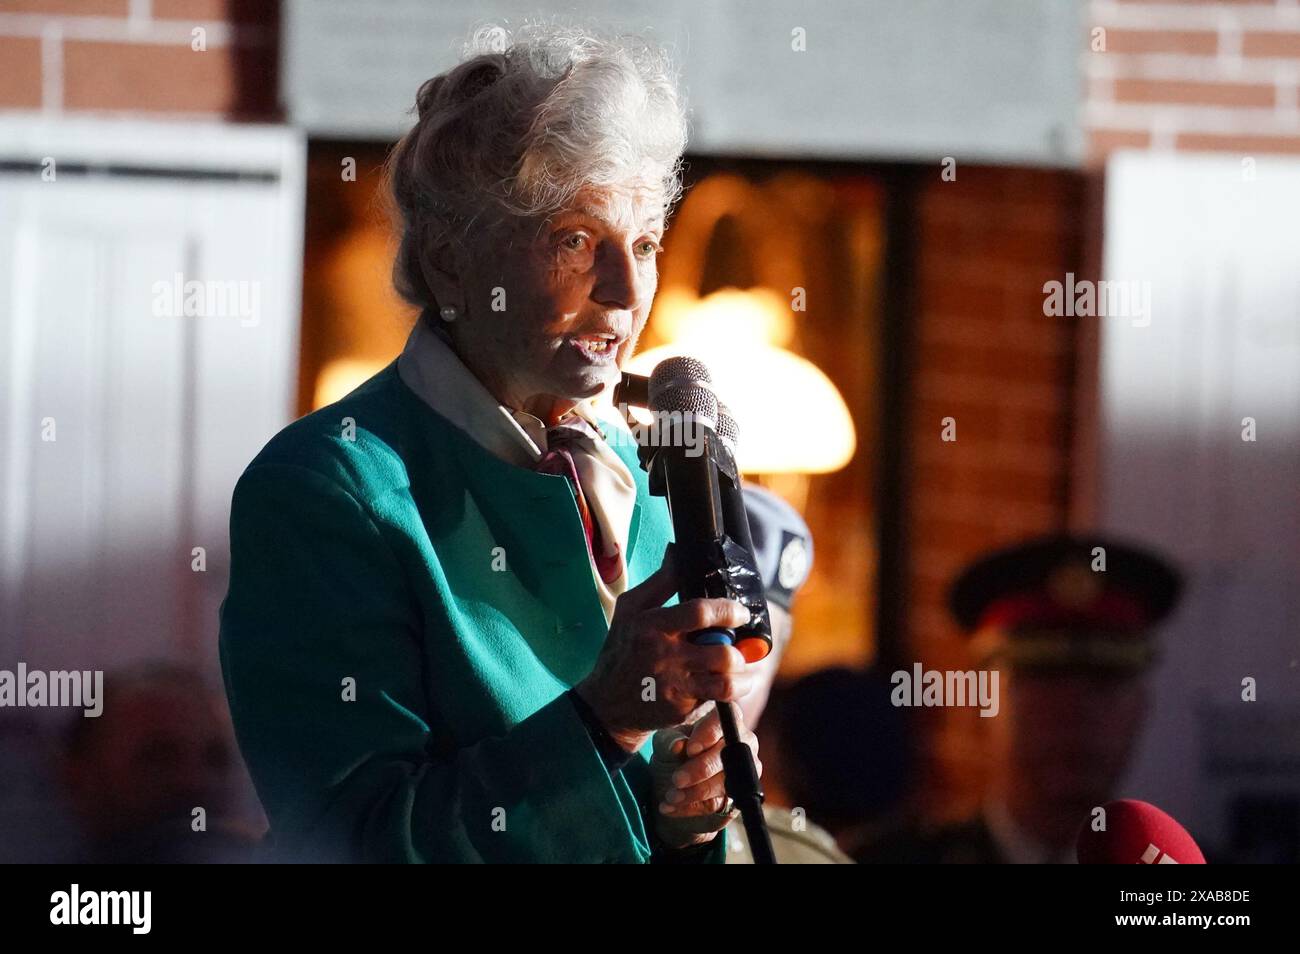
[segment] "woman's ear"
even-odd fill
[[[435,299],[438,307],[453,306],[463,314],[465,309],[465,294],[462,282],[464,272],[463,259],[451,242],[444,239],[439,242],[429,237],[421,247],[420,266],[425,282]]]

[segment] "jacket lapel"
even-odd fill
[[[607,624],[592,574],[576,500],[568,480],[564,476],[539,473],[500,460],[405,387],[409,412],[420,417],[415,432],[424,435],[423,466],[412,474],[412,491],[434,537],[444,538],[473,517],[468,508],[474,507],[488,528],[489,540],[465,538],[467,546],[500,546],[510,573],[550,614],[541,631],[522,633],[555,674],[570,684],[586,675],[605,638]],[[648,476],[638,461],[636,439],[627,428],[605,423],[606,440],[629,468],[638,489],[630,520],[626,558],[630,588],[659,568],[672,532],[665,499],[648,496]],[[501,579],[493,570],[492,553],[480,555],[485,590],[494,592]],[[513,608],[500,607],[509,616]]]
[[[458,455],[467,475],[467,489],[503,551],[509,568],[532,594],[548,606],[556,618],[556,631],[564,633],[567,640],[594,650],[602,642],[606,626],[604,612],[596,590],[577,504],[571,485],[564,476],[534,472],[502,462],[467,439],[458,443]]]
[[[637,548],[645,499],[648,492],[647,475],[640,465],[637,455],[637,446],[633,437],[627,431],[606,422],[601,429],[607,443],[618,455],[629,469],[637,486],[637,498],[631,513],[625,557],[629,575],[633,576],[632,567]]]
[[[647,472],[642,468],[638,456],[636,439],[627,428],[608,426],[606,432],[608,442],[629,467],[637,486],[637,501],[634,507],[629,528],[627,559],[629,584],[634,586],[659,569],[668,543],[673,539],[669,510],[665,498],[650,495]],[[678,598],[674,597],[667,602],[671,605]]]
[[[528,642],[541,662],[562,681],[570,685],[588,673],[606,633],[605,617],[595,586],[575,498],[566,477],[536,472],[501,461],[408,390],[407,412],[418,418],[411,430],[420,436],[420,452],[405,454],[416,462],[410,471],[411,493],[435,547],[447,567],[453,561],[461,583],[449,580],[458,611],[480,619],[496,618]]]

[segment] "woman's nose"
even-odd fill
[[[604,243],[598,250],[595,263],[596,279],[592,292],[592,299],[604,306],[624,310],[635,311],[644,292],[636,261],[629,250],[619,248],[609,243]]]

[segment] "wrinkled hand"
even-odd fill
[[[662,567],[639,585],[618,596],[608,633],[591,673],[574,687],[618,744],[630,753],[639,750],[656,730],[696,720],[710,699],[737,700],[751,691],[755,678],[741,653],[731,645],[696,645],[690,641],[690,634],[712,626],[736,628],[748,621],[751,612],[739,601],[720,598],[698,598],[665,607],[664,603],[678,588],[672,557],[667,554]]]
[[[654,783],[655,825],[661,841],[672,848],[683,848],[710,842],[739,812],[733,807],[724,812],[728,804],[722,760],[722,750],[725,744],[716,707],[710,702],[696,722],[661,730],[655,734],[651,767]],[[730,705],[736,719],[740,739],[752,748],[757,773],[761,776],[762,765],[758,758],[758,740],[744,725],[740,708],[732,703],[723,703]]]

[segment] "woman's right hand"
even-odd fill
[[[592,672],[574,687],[616,741],[627,751],[636,752],[657,729],[689,722],[708,701],[736,701],[750,691],[754,678],[740,652],[730,645],[695,645],[688,640],[689,634],[714,626],[736,628],[750,619],[749,609],[738,601],[724,598],[697,598],[664,608],[663,604],[678,588],[670,549],[661,568],[640,584],[618,596],[607,637]]]

